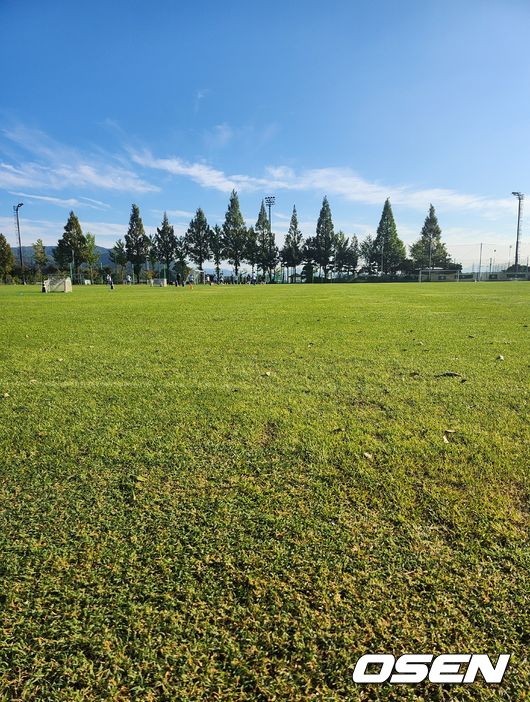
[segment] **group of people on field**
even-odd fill
[[[177,272],[174,285],[177,287],[185,287],[186,284],[191,289],[193,289],[194,281],[194,273],[190,272],[187,277]],[[257,281],[256,273],[253,271],[252,273],[240,275],[240,281],[244,284],[256,285]],[[212,275],[205,275],[205,283],[209,285],[222,284],[225,282],[224,277]],[[114,288],[114,283],[111,274],[107,274],[106,283],[112,291]],[[127,275],[125,282],[128,286],[132,284],[132,280],[131,275]],[[236,280],[232,274],[227,282],[234,284]]]

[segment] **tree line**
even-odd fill
[[[360,243],[356,235],[348,236],[342,231],[335,232],[328,198],[324,197],[318,219],[315,234],[304,238],[299,226],[297,211],[294,205],[283,247],[278,248],[263,200],[254,226],[247,227],[241,212],[237,192],[232,190],[223,224],[210,226],[203,210],[198,208],[185,233],[178,237],[165,212],[161,224],[150,237],[146,234],[138,205],[132,205],[128,229],[123,239],[119,239],[110,251],[110,258],[122,278],[129,263],[138,282],[145,266],[153,276],[156,269],[166,278],[187,272],[189,260],[202,272],[206,262],[214,263],[216,275],[220,279],[222,261],[228,261],[237,278],[244,263],[262,275],[263,280],[272,280],[277,267],[281,265],[290,280],[301,265],[304,280],[310,282],[317,276],[327,282],[330,273],[349,276],[359,273],[387,275],[411,273],[419,268],[462,268],[452,261],[441,238],[441,231],[434,208],[431,204],[419,238],[410,248],[410,257],[398,233],[390,202],[386,199],[375,236],[368,235]],[[99,255],[96,249],[95,235],[83,232],[78,218],[72,210],[53,254],[53,260],[60,271],[74,270],[78,275],[82,267],[92,279],[99,264]],[[0,233],[0,276],[5,277],[14,267],[12,252],[4,237]],[[49,262],[40,238],[33,246],[35,267],[42,272]]]

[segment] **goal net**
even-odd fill
[[[43,292],[72,292],[72,283],[70,277],[51,277],[44,281],[43,286]]]
[[[167,286],[167,279],[165,278],[153,278],[151,284],[152,286],[156,286],[163,287]]]

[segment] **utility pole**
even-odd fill
[[[520,232],[521,224],[522,206],[522,202],[524,199],[524,193],[518,192],[511,192],[518,200],[518,209],[517,232],[516,238],[515,257],[515,273],[517,274],[519,270],[519,250]]]
[[[478,275],[478,279],[480,282],[481,271],[482,253],[483,245],[484,244],[480,243],[480,253],[479,260]]]
[[[25,277],[24,265],[23,261],[21,240],[19,220],[19,210],[23,205],[23,203],[19,203],[15,206],[12,207],[14,211],[18,237],[19,253],[19,259],[20,261],[22,280],[24,286],[26,284]]]

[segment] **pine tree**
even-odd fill
[[[120,238],[111,250],[109,256],[111,260],[117,267],[117,273],[119,277],[123,279],[123,271],[126,265],[128,260],[124,242]]]
[[[345,268],[346,268],[348,259],[348,254],[350,243],[349,239],[341,229],[336,235],[334,265],[336,270],[340,275]]]
[[[244,260],[250,265],[253,273],[259,262],[259,250],[257,233],[253,227],[247,229],[247,238],[244,256]]]
[[[211,255],[212,255],[215,267],[217,281],[220,281],[221,270],[220,266],[224,255],[222,231],[221,227],[217,224],[211,229]]]
[[[45,248],[43,244],[42,239],[39,238],[32,246],[34,253],[34,260],[37,271],[40,274],[42,274],[43,270],[46,266],[48,262],[48,257],[46,253]]]
[[[324,271],[324,280],[327,280],[327,271],[331,268],[334,255],[335,245],[335,236],[330,207],[326,196],[324,197],[317,225],[315,241],[315,263]]]
[[[156,244],[156,235],[148,235],[148,249],[147,258],[149,262],[150,266],[151,276],[154,277],[156,265],[159,259]]]
[[[188,269],[186,259],[188,254],[187,249],[186,236],[176,237],[175,244],[175,252],[176,270],[181,276],[183,281],[185,277]]]
[[[11,247],[8,243],[6,237],[0,232],[0,278],[5,280],[7,276],[12,270],[14,266],[14,258]]]
[[[267,269],[267,262],[268,258],[267,253],[269,244],[268,243],[270,228],[270,224],[266,212],[263,200],[262,201],[256,224],[253,231],[256,237],[257,251],[256,263],[261,270],[264,278],[265,278]]]
[[[382,273],[395,273],[403,263],[406,257],[406,252],[404,244],[399,238],[389,199],[387,198],[385,202],[381,218],[377,230],[375,240],[375,244],[379,257],[379,267]]]
[[[303,257],[303,238],[302,233],[299,228],[296,207],[294,206],[287,235],[280,255],[282,261],[287,268],[291,268],[296,275],[296,268],[302,263]]]
[[[225,221],[223,225],[223,247],[229,263],[234,266],[236,278],[238,277],[240,265],[243,259],[247,241],[247,232],[240,208],[237,192],[234,189],[231,194],[228,208],[225,217]]]
[[[260,210],[254,230],[257,241],[257,263],[263,272],[264,278],[268,272],[269,280],[272,280],[272,273],[278,262],[278,250],[275,243],[275,236],[271,229],[270,221],[268,219],[263,201],[262,201]]]
[[[411,257],[416,267],[423,268],[431,268],[438,267],[445,268],[450,265],[450,258],[445,245],[441,240],[441,229],[439,225],[433,205],[431,204],[421,232],[420,239],[410,247]]]
[[[361,243],[359,247],[359,252],[365,263],[364,269],[373,274],[377,266],[378,256],[378,250],[373,236],[367,235]]]
[[[86,236],[86,262],[88,266],[90,274],[90,281],[93,282],[93,274],[94,268],[96,268],[98,264],[100,259],[100,255],[97,250],[95,239],[95,235],[94,235],[87,231]]]
[[[83,234],[79,220],[72,210],[64,228],[64,233],[57,246],[53,251],[53,256],[60,270],[67,270],[73,261],[76,272],[78,272],[79,266],[86,261],[87,251],[87,243],[86,238]]]
[[[164,263],[168,280],[170,279],[170,267],[175,258],[176,248],[176,237],[174,232],[174,228],[168,221],[167,213],[165,211],[161,225],[157,230],[154,238],[158,259]]]
[[[359,245],[357,236],[352,235],[349,246],[347,251],[346,262],[346,270],[348,274],[355,273],[358,265],[359,253]]]
[[[140,274],[142,266],[146,262],[149,244],[149,240],[145,233],[143,223],[140,214],[139,207],[133,203],[130,218],[129,227],[125,239],[125,247],[127,255],[127,260],[132,264],[137,283],[140,283]]]
[[[198,208],[195,216],[190,222],[186,235],[187,251],[192,261],[198,265],[199,271],[202,272],[204,262],[208,260],[211,252],[211,231],[204,213],[202,209]]]

